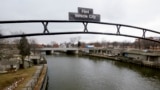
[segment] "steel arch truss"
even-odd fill
[[[44,28],[42,33],[37,33],[25,34],[9,35],[0,35],[0,39],[5,38],[21,37],[24,36],[33,36],[48,35],[56,35],[71,34],[95,34],[110,35],[122,36],[129,37],[137,38],[142,39],[148,40],[160,43],[160,41],[158,40],[150,39],[146,37],[146,32],[151,32],[157,34],[159,34],[160,36],[160,32],[159,32],[152,30],[144,28],[128,25],[120,24],[112,23],[100,22],[96,22],[80,21],[76,21],[60,20],[21,20],[17,21],[0,21],[0,25],[3,24],[18,23],[42,23],[43,27]],[[48,28],[48,24],[50,23],[82,23],[84,27],[83,31],[79,32],[50,32]],[[93,32],[88,30],[88,24],[91,23],[104,25],[107,25],[116,26],[116,33],[111,33],[97,32]],[[142,31],[142,36],[138,36],[123,34],[121,32],[121,28],[124,27],[125,27],[137,29]]]

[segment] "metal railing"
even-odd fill
[[[44,29],[42,33],[35,33],[25,34],[9,35],[0,35],[0,39],[3,38],[11,38],[16,37],[31,36],[49,35],[56,35],[71,34],[96,34],[109,35],[122,36],[136,38],[148,40],[160,43],[160,41],[158,40],[151,39],[146,37],[146,33],[148,32],[158,34],[160,34],[160,32],[149,29],[139,27],[135,26],[127,25],[123,24],[111,23],[103,22],[99,22],[83,21],[76,21],[60,20],[19,20],[15,21],[0,21],[0,25],[2,24],[21,23],[42,23]],[[48,24],[50,23],[82,23],[84,27],[83,31],[75,32],[50,32],[48,29]],[[88,24],[91,23],[105,25],[115,26],[115,27],[117,31],[114,33],[98,32],[93,32],[88,30]],[[142,36],[141,36],[129,35],[121,33],[121,28],[125,27],[130,28],[131,28],[135,29],[140,30],[142,31],[142,35],[141,33]]]

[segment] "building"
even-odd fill
[[[160,52],[154,52],[146,50],[141,51],[139,50],[140,51],[135,50],[133,51],[125,51],[123,52],[123,56],[129,58],[128,60],[130,61],[137,62],[139,64],[147,65],[148,66],[152,66],[159,67],[160,69]]]

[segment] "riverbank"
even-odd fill
[[[47,64],[40,64],[42,65],[34,66],[33,66],[29,68],[21,70],[19,70],[16,72],[9,73],[5,74],[1,74],[0,77],[0,90],[45,90],[47,86],[47,79],[48,81],[47,72]]]
[[[14,90],[12,89],[17,90],[22,90],[22,89],[31,78],[37,69],[37,67],[36,66],[32,66],[32,67],[25,69],[23,69],[16,71],[8,73],[0,74],[0,90]]]
[[[122,56],[110,56],[98,54],[84,54],[87,56],[97,57],[102,58],[113,60],[127,63],[131,63],[137,65],[144,66],[152,68],[160,69],[160,65],[154,62],[148,61],[142,60],[144,61],[142,61],[135,59]]]
[[[47,78],[48,80],[47,73],[47,64],[42,64],[38,66],[37,65],[37,70],[36,71],[32,77],[28,82],[24,88],[22,89],[25,90],[29,90],[27,89],[31,90],[29,89],[34,90],[45,90],[45,89],[47,86]]]

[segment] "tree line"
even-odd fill
[[[141,50],[146,49],[155,50],[160,49],[160,43],[152,41],[141,39],[135,39],[135,40],[134,42],[126,41],[120,42],[116,41],[112,42],[106,41],[105,40],[94,42],[88,42],[88,43],[81,41],[78,39],[79,40],[74,40],[74,43],[72,39],[71,41],[58,44],[57,42],[53,41],[52,42],[50,45],[46,45],[45,47],[52,47],[57,48],[61,46],[61,45],[65,45],[67,47],[69,45],[71,45],[73,47],[80,47],[84,48],[88,45],[94,45],[92,46],[97,47],[112,48],[128,48],[139,49]],[[153,37],[149,37],[150,39],[154,39]]]
[[[24,68],[24,61],[26,57],[26,56],[30,56],[31,52],[32,49],[34,55],[35,53],[35,49],[37,48],[37,44],[35,39],[31,39],[29,40],[25,37],[20,37],[22,38],[10,39],[0,39],[0,60],[8,60],[14,57],[13,55],[16,54],[18,54],[22,56],[20,57],[22,61],[21,65],[20,63],[20,68]],[[2,35],[1,33],[0,35]],[[17,51],[19,52],[16,52]]]
[[[155,42],[147,40],[139,39],[135,39],[135,41],[133,42],[126,41],[120,42],[117,41],[111,42],[103,40],[100,42],[96,41],[98,42],[91,42],[87,43],[82,41],[80,41],[80,37],[75,37],[71,38],[69,42],[66,42],[58,44],[57,42],[53,41],[52,40],[51,44],[45,45],[42,46],[47,47],[53,47],[57,48],[61,46],[61,45],[65,45],[67,47],[71,46],[74,47],[84,48],[88,45],[93,45],[95,47],[113,48],[124,48],[122,49],[129,48],[140,49],[140,50],[144,49],[148,49],[155,50],[160,49],[160,43]],[[21,67],[23,68],[24,61],[25,57],[30,55],[31,53],[31,49],[34,55],[35,54],[36,48],[37,48],[39,44],[38,45],[35,39],[29,39],[29,40],[25,37],[20,37],[22,38],[10,39],[12,40],[8,39],[0,39],[0,60],[5,59],[3,58],[8,59],[13,57],[13,53],[8,53],[4,52],[4,48],[8,48],[10,50],[17,48],[19,51],[18,55],[19,53],[21,56],[22,63]],[[150,37],[150,39],[155,39],[152,37]],[[0,35],[1,36],[2,36],[1,32]]]

